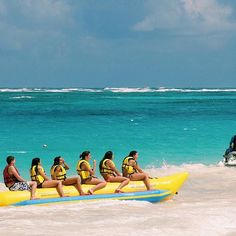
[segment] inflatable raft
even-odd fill
[[[150,179],[151,186],[153,190],[162,190],[167,191],[168,197],[170,197],[177,193],[187,178],[189,173],[185,172],[182,172],[172,175],[163,177]],[[63,188],[65,195],[72,197],[77,196],[78,201],[84,200],[91,199],[95,200],[99,198],[102,199],[108,199],[104,196],[110,194],[112,199],[119,199],[119,194],[115,194],[115,198],[113,198],[115,189],[118,187],[119,183],[108,183],[106,187],[100,190],[96,191],[94,195],[90,196],[78,196],[77,190],[72,186],[64,186]],[[14,205],[25,201],[30,199],[30,195],[29,191],[5,191],[0,193],[0,206]],[[152,191],[145,191],[146,187],[142,181],[131,181],[127,186],[122,189],[125,193],[129,193],[142,192],[149,193]],[[36,197],[40,199],[40,200],[45,199],[54,198],[61,199],[63,198],[59,198],[58,194],[55,188],[44,188],[42,189],[37,189],[36,193]],[[93,186],[90,185],[81,185],[85,193]],[[130,195],[130,199],[135,199],[136,195]]]
[[[171,191],[157,190],[154,190],[150,191],[134,192],[130,193],[110,194],[98,194],[94,195],[78,196],[72,197],[54,198],[50,198],[33,200],[29,200],[21,201],[12,205],[16,206],[35,205],[42,205],[49,204],[73,202],[85,201],[89,201],[110,200],[129,200],[146,201],[151,202],[153,203],[162,201],[166,199],[171,195]]]

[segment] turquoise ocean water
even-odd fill
[[[0,125],[1,129],[0,142],[0,169],[2,170],[6,164],[5,160],[7,155],[14,155],[17,160],[16,164],[22,176],[29,179],[28,171],[33,157],[40,157],[47,174],[55,156],[62,155],[71,168],[68,175],[75,175],[76,164],[82,151],[90,150],[94,159],[98,162],[109,149],[115,153],[115,161],[118,167],[125,156],[132,150],[137,150],[139,154],[139,163],[143,168],[160,167],[165,164],[178,165],[185,163],[193,164],[198,163],[207,164],[217,164],[221,159],[223,153],[229,142],[232,135],[236,134],[236,89],[206,89],[124,88],[84,89],[70,88],[72,89],[0,89]]]

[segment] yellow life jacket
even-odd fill
[[[36,173],[36,165],[34,165],[30,170],[31,179],[32,181],[36,181],[37,182],[37,186],[38,185],[44,182],[44,180],[45,180],[43,176],[40,175],[38,171]],[[44,172],[44,170],[42,166],[40,166],[43,172]]]
[[[91,167],[88,161],[84,160],[80,160],[77,165],[77,171],[80,176],[82,180],[85,180],[91,177],[91,175],[89,171],[83,170],[82,171],[81,167],[84,162],[90,169]]]
[[[105,159],[104,159],[102,163],[102,165],[100,169],[100,173],[103,174],[110,174],[115,176],[115,174],[113,170],[108,166],[106,164],[107,161],[110,160],[112,162],[113,166],[115,166],[114,162],[109,159]]]
[[[126,174],[130,175],[136,173],[136,171],[133,166],[129,165],[129,161],[132,160],[134,160],[136,162],[134,158],[132,157],[128,157],[130,156],[126,157],[125,157],[122,164],[122,171],[124,176],[128,175]]]
[[[49,172],[51,172],[51,176],[54,176],[55,171],[58,166],[59,168],[60,166],[61,170],[56,176],[56,180],[65,180],[66,178],[66,172],[65,168],[61,165],[55,165],[51,167],[51,171]]]

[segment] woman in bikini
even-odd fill
[[[81,160],[79,161],[78,162],[77,167],[77,171],[81,178],[81,182],[82,184],[86,184],[95,185],[94,187],[88,190],[88,194],[92,194],[96,191],[105,187],[106,186],[106,182],[102,180],[95,177],[96,166],[96,162],[94,159],[93,164],[93,169],[90,165],[89,160],[91,159],[91,155],[89,151],[84,151],[80,156]]]
[[[109,152],[106,152],[103,158],[100,162],[99,168],[101,174],[105,180],[105,181],[113,183],[116,182],[120,183],[120,184],[115,191],[115,193],[122,193],[121,189],[126,186],[129,182],[129,179],[125,177],[122,176],[116,168],[114,162],[112,161],[114,157],[112,151],[107,151]]]
[[[138,152],[136,151],[131,151],[128,156],[124,158],[122,165],[122,170],[123,176],[127,177],[128,178],[132,181],[143,181],[147,189],[147,190],[151,190],[151,188],[149,178],[150,178],[148,174],[143,171],[139,166],[137,162],[138,154]]]
[[[40,158],[33,158],[32,161],[31,169],[30,170],[31,180],[37,182],[37,188],[53,188],[55,187],[60,197],[65,197],[65,195],[62,188],[62,182],[58,180],[50,180],[46,175],[40,161]]]
[[[76,177],[70,177],[68,178],[66,174],[66,171],[69,170],[69,167],[61,156],[59,156],[54,158],[54,162],[52,167],[51,168],[50,173],[51,171],[51,176],[53,180],[60,180],[64,186],[73,186],[76,188],[80,195],[85,195],[81,187],[81,180],[80,176]]]

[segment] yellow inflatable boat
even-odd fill
[[[178,192],[180,188],[188,177],[188,172],[177,173],[172,175],[163,177],[150,179],[152,190],[165,190],[170,192],[170,196],[172,196]],[[29,191],[4,191],[0,193],[0,206],[14,205],[17,203],[25,201],[30,199],[30,195]],[[37,189],[36,196],[37,198],[44,199],[51,198],[55,198],[59,197],[57,192],[55,188],[46,188],[42,189]],[[142,181],[131,181],[127,186],[122,189],[125,193],[145,191],[146,187]],[[103,194],[110,194],[114,193],[115,189],[118,187],[119,183],[108,183],[106,187],[103,189],[96,191],[94,195]],[[65,194],[72,197],[74,196],[78,196],[77,190],[72,186],[64,186],[63,189]],[[82,185],[83,191],[87,192],[91,185]],[[94,201],[97,199],[93,197]]]

